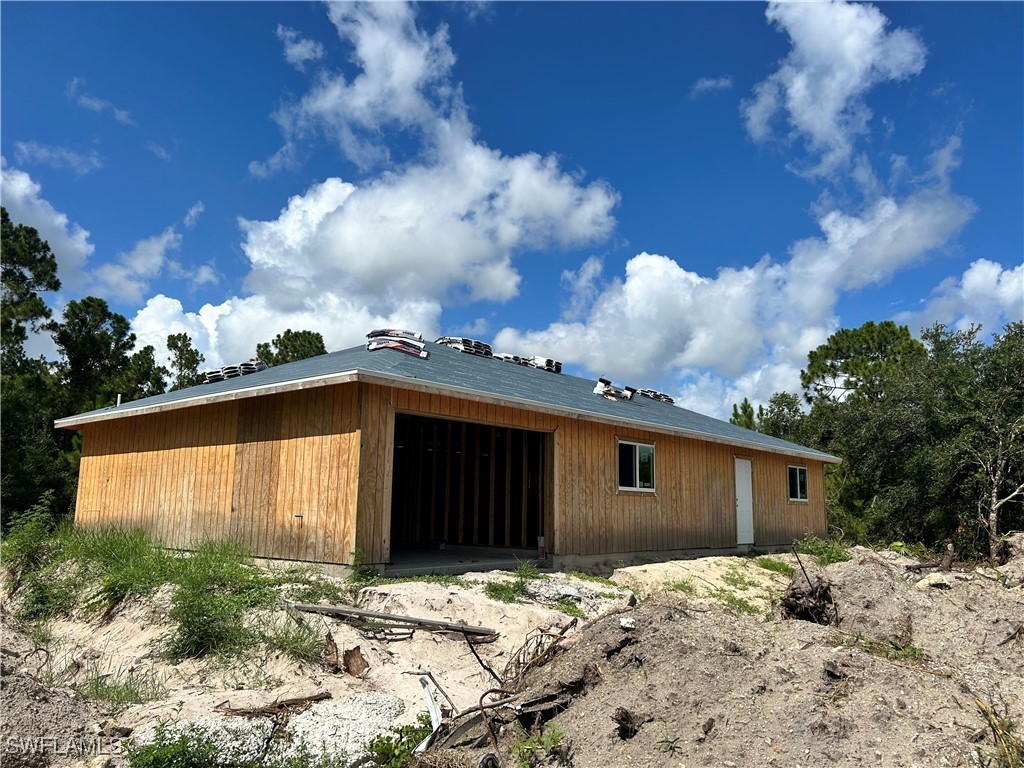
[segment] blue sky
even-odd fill
[[[805,354],[838,328],[892,318],[917,330],[935,321],[995,329],[1024,315],[1024,5],[1019,3],[763,4],[745,3],[449,3],[350,5],[307,3],[6,3],[2,4],[2,198],[14,220],[37,227],[57,253],[64,285],[53,306],[94,293],[130,319],[140,340],[162,349],[168,333],[188,331],[211,365],[238,362],[284,328],[319,330],[331,350],[359,344],[367,329],[387,325],[488,340],[500,351],[559,358],[570,372],[668,391],[686,406],[722,417],[744,395],[762,403],[776,390],[796,391]]]

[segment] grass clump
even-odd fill
[[[258,638],[256,634],[243,620],[248,609],[271,606],[278,600],[269,579],[249,564],[247,552],[236,542],[204,541],[190,557],[182,558],[177,581],[179,585],[173,596],[170,617],[176,625],[168,640],[167,653],[172,659],[193,658],[212,653],[233,654],[242,650]]]
[[[620,586],[610,579],[605,577],[588,574],[580,571],[570,571],[567,575],[575,578],[581,580],[599,584],[605,586],[618,589]]]
[[[711,594],[718,600],[748,615],[758,615],[762,611],[754,604],[727,589],[717,589]]]
[[[756,558],[755,564],[761,568],[769,571],[787,576],[791,576],[795,571],[794,567],[772,557],[764,556]]]
[[[74,687],[78,695],[87,700],[103,703],[116,710],[123,709],[131,705],[162,699],[167,695],[167,689],[160,677],[154,673],[131,670],[126,674],[103,672],[97,664],[87,670],[84,680]]]
[[[213,766],[217,764],[218,754],[217,746],[210,736],[197,728],[186,729],[173,733],[169,732],[163,724],[156,728],[154,743],[130,747],[126,755],[129,768],[190,768],[202,766]]]
[[[1024,764],[1024,740],[1017,732],[1017,725],[1010,716],[1004,703],[1001,712],[996,704],[991,702],[987,703],[974,695],[974,701],[993,740],[994,748],[986,754],[981,748],[977,749],[978,764],[984,768],[1022,768]]]
[[[385,768],[405,768],[414,764],[415,759],[413,753],[416,746],[433,731],[429,714],[419,713],[416,724],[392,728],[392,733],[379,736],[368,743],[366,747],[370,760],[369,765]]]
[[[672,582],[667,584],[667,589],[674,591],[678,591],[693,597],[696,597],[698,592],[697,587],[692,579],[688,578],[683,580]]]
[[[845,646],[849,648],[855,648],[875,656],[891,660],[908,661],[923,661],[927,658],[922,648],[912,645],[903,643],[895,639],[881,640],[859,634],[855,634],[846,641]]]
[[[819,566],[824,567],[835,563],[849,561],[851,557],[847,549],[841,541],[834,539],[824,540],[814,536],[809,536],[795,542],[796,552],[814,557]]]
[[[268,621],[259,630],[260,639],[265,646],[302,662],[314,662],[322,659],[324,654],[324,638],[307,624],[299,624],[286,617]]]
[[[519,598],[528,595],[527,583],[519,578],[511,582],[505,581],[497,581],[489,582],[484,585],[484,591],[487,596],[496,601],[508,603],[514,603],[518,602]]]
[[[582,619],[586,619],[586,614],[579,605],[569,597],[561,597],[552,604],[553,608],[569,616]]]
[[[742,591],[749,589],[750,587],[757,586],[757,582],[742,575],[739,571],[734,568],[730,568],[722,577],[723,581],[730,586]]]

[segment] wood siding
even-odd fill
[[[752,459],[755,546],[784,545],[808,533],[825,534],[823,463],[469,400],[363,383],[348,383],[85,425],[76,519],[85,526],[116,525],[147,528],[169,546],[188,548],[206,536],[239,538],[257,556],[346,564],[358,547],[368,564],[390,559],[395,412],[543,432],[544,496],[543,512],[547,551],[561,556],[729,547],[736,546],[735,456]],[[655,445],[656,492],[620,491],[617,487],[617,439]],[[787,466],[808,467],[808,501],[788,501]],[[472,457],[459,472],[475,472]]]
[[[346,384],[85,425],[75,521],[88,527],[110,525],[146,528],[168,546],[188,548],[205,538],[237,538],[257,556],[326,562],[347,562],[355,545],[356,492],[359,468],[359,401],[357,384]]]

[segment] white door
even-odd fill
[[[754,541],[752,486],[752,468],[751,459],[735,458],[736,511],[737,519],[737,545],[752,545]]]

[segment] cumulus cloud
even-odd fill
[[[94,112],[101,113],[109,111],[116,121],[125,125],[134,126],[137,124],[128,111],[118,108],[108,100],[97,97],[83,90],[84,79],[75,76],[68,84],[65,91],[67,97],[79,106]]]
[[[926,50],[922,41],[912,32],[900,28],[889,30],[889,20],[875,6],[834,1],[817,3],[770,3],[766,12],[768,20],[791,38],[791,50],[775,72],[755,86],[753,97],[743,102],[742,109],[748,133],[758,143],[774,137],[776,117],[781,113],[785,115],[791,135],[802,139],[810,153],[817,158],[817,164],[805,171],[808,175],[824,175],[842,166],[851,158],[854,138],[867,132],[872,114],[865,101],[866,92],[879,83],[902,80],[920,73],[925,64]]]
[[[731,76],[720,76],[718,77],[708,77],[700,78],[693,83],[689,92],[690,98],[694,99],[706,93],[711,92],[728,90],[733,87],[733,80]]]
[[[318,42],[304,38],[297,31],[279,24],[276,30],[277,36],[284,46],[284,52],[286,61],[297,69],[303,71],[307,62],[321,60],[325,55],[324,47]]]
[[[67,148],[43,145],[33,141],[15,143],[15,152],[18,162],[22,164],[38,163],[58,169],[70,168],[77,176],[82,176],[97,170],[103,167],[103,162],[96,150],[91,150],[85,153],[81,153]]]
[[[109,262],[99,266],[92,272],[93,280],[105,296],[109,296],[122,301],[136,304],[141,303],[148,288],[150,280],[160,274],[166,262],[167,254],[180,248],[182,241],[181,235],[172,227],[167,227],[162,233],[138,241],[130,251],[118,254],[116,262]]]
[[[1024,263],[1005,268],[999,263],[982,258],[973,261],[960,277],[948,277],[935,288],[920,310],[901,314],[895,319],[915,331],[940,321],[963,330],[980,323],[986,333],[999,331],[1007,322],[1024,321]]]
[[[13,222],[37,228],[42,238],[48,242],[58,262],[58,274],[64,290],[73,292],[82,287],[86,281],[85,264],[96,248],[89,240],[91,233],[76,223],[71,222],[66,214],[55,209],[52,204],[41,196],[42,188],[28,173],[6,165],[6,159],[0,157],[0,172],[2,176],[3,203]]]
[[[627,261],[624,275],[604,278],[593,258],[563,279],[572,292],[566,316],[542,329],[524,331],[506,327],[497,334],[494,345],[514,353],[547,355],[638,386],[675,379],[685,406],[727,417],[730,404],[748,396],[765,402],[772,392],[793,387],[808,350],[822,343],[836,328],[835,308],[840,295],[882,283],[948,242],[972,216],[975,206],[935,183],[902,199],[882,198],[853,215],[834,208],[819,216],[820,235],[795,242],[784,262],[765,256],[749,267],[720,269],[714,276],[700,275],[665,255],[641,253]]]
[[[364,342],[366,330],[377,327],[399,327],[416,328],[427,336],[438,334],[441,306],[433,302],[417,301],[402,302],[387,313],[375,313],[361,303],[333,294],[312,296],[306,304],[291,311],[283,311],[270,305],[263,296],[235,297],[219,304],[206,304],[197,312],[186,311],[179,300],[160,294],[149,299],[133,318],[132,326],[141,344],[153,344],[159,357],[166,359],[166,335],[183,331],[189,334],[198,350],[204,354],[208,366],[217,367],[253,357],[257,343],[268,341],[288,328],[295,330],[308,329],[320,332],[329,351],[355,346]]]

